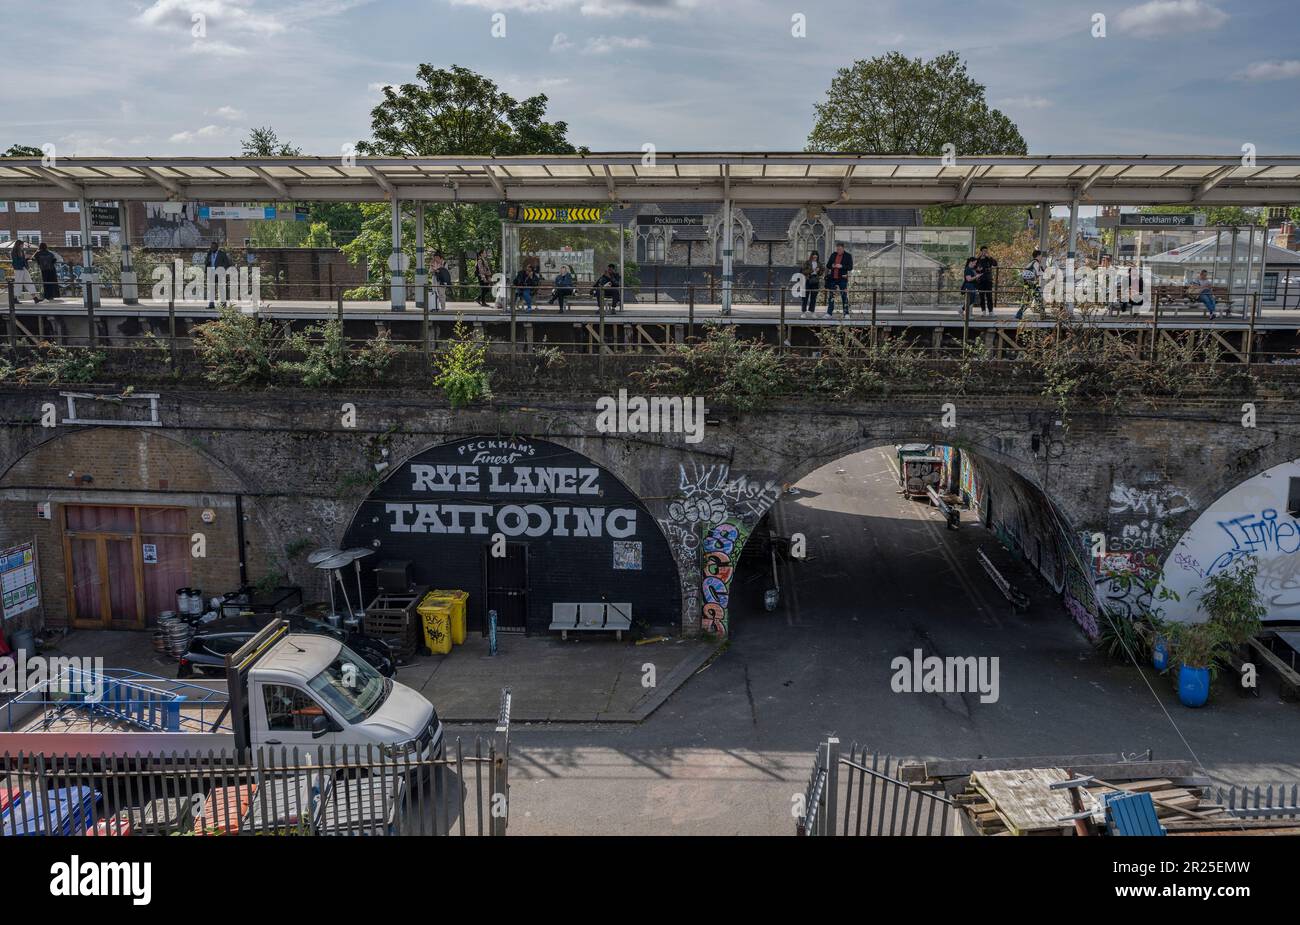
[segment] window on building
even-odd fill
[[[81,235],[79,231],[65,231],[65,246],[70,247],[81,247]]]
[[[277,684],[268,684],[263,686],[268,729],[278,731],[310,731],[316,716],[325,715],[322,707],[309,695],[299,688]]]
[[[39,245],[41,241],[41,232],[34,230],[19,230],[17,233],[17,239],[35,245]]]
[[[737,221],[733,224],[732,240],[733,262],[739,263],[746,261],[746,238],[744,226],[741,222]],[[723,230],[719,227],[715,250],[717,263],[722,263],[724,244],[725,240]]]
[[[0,243],[7,242],[10,240],[11,236],[9,231],[0,229]]]
[[[653,263],[661,263],[665,260],[666,250],[666,238],[663,229],[651,229],[642,236],[638,243],[638,257],[642,262]]]
[[[4,212],[8,212],[8,201],[0,201],[0,213]]]
[[[1263,297],[1265,301],[1276,301],[1278,293],[1279,274],[1275,272],[1265,272],[1263,280]]]
[[[39,202],[35,201],[15,201],[15,211],[21,213],[25,212],[30,213],[37,213],[40,211],[39,206]]]
[[[63,201],[63,211],[66,213],[80,213],[80,205],[79,201]]]

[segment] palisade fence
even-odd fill
[[[1217,787],[1212,790],[1213,801],[1227,809],[1230,814],[1240,818],[1264,819],[1268,818],[1287,819],[1300,819],[1300,784]]]
[[[496,732],[488,738],[476,737],[469,747],[458,738],[437,758],[404,753],[397,755],[379,746],[322,747],[315,749],[268,748],[202,756],[94,756],[0,755],[0,836],[29,835],[505,835],[509,818],[509,693],[504,694]]]
[[[0,755],[0,805],[0,835],[505,835],[508,803],[508,751],[493,741],[475,740],[467,750],[459,739],[443,758],[388,757],[375,747],[322,748],[314,751],[263,748],[243,753],[171,758],[16,755]]]
[[[896,778],[899,759],[868,752],[854,743],[845,755],[838,738],[825,739],[819,747],[804,795],[803,813],[797,818],[795,834],[805,836],[938,836],[960,834],[958,810],[954,803],[941,795],[913,788]]]

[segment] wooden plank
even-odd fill
[[[948,759],[923,762],[924,776],[934,778],[967,776],[976,771],[1060,767],[1073,768],[1083,765],[1107,765],[1122,762],[1124,755],[1117,753],[1100,753],[1095,754],[993,758]],[[1165,776],[1158,773],[1143,773],[1144,777]],[[1133,762],[1134,766],[1149,767],[1147,762]],[[904,774],[916,766],[910,765],[903,768]]]
[[[1070,779],[1070,775],[1060,768],[1036,768],[1032,769],[975,771],[972,775],[972,784],[989,797],[1010,830],[1020,835],[1036,832],[1059,831],[1067,826],[1060,819],[1075,813],[1067,790],[1052,790],[1050,784]]]
[[[1258,639],[1252,638],[1249,642],[1252,649],[1272,668],[1285,680],[1290,684],[1300,686],[1300,674],[1291,669],[1289,665],[1273,652]]]

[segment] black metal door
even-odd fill
[[[495,610],[497,614],[497,632],[527,632],[528,555],[526,543],[506,543],[504,556],[493,556],[491,544],[484,545],[484,633],[488,627],[488,612]]]

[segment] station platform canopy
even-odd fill
[[[657,153],[652,162],[641,152],[504,157],[374,157],[306,156],[284,157],[60,157],[46,165],[41,158],[0,158],[0,199],[199,200],[223,202],[336,200],[340,201],[599,202],[731,201],[737,204],[883,205],[1080,203],[1094,205],[1259,205],[1300,203],[1300,155],[1258,156],[1247,166],[1240,155],[1065,155],[957,157],[956,163],[943,163],[939,158],[838,153]]]

